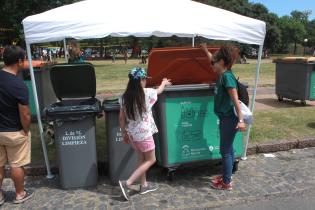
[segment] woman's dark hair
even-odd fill
[[[81,53],[80,48],[78,46],[77,42],[73,41],[71,41],[69,47],[69,63],[75,62],[75,61],[80,59]]]
[[[232,65],[234,64],[236,60],[239,55],[239,51],[237,47],[230,45],[222,45],[219,50],[214,54],[212,60],[212,64],[219,62],[221,60],[223,60],[225,66],[229,69],[231,69]]]
[[[136,120],[136,113],[137,111],[140,117],[141,117],[144,112],[146,111],[145,102],[145,94],[143,89],[141,85],[141,79],[134,79],[130,73],[129,75],[129,81],[126,89],[123,95],[123,105],[124,105],[127,117],[132,120]]]
[[[19,62],[20,60],[23,61],[25,57],[25,51],[21,48],[18,46],[8,46],[4,48],[3,56],[4,64],[8,66],[13,65]]]

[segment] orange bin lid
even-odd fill
[[[47,62],[35,60],[36,61],[32,61],[32,65],[34,68],[38,68],[43,67],[46,63],[47,65]],[[23,67],[21,68],[25,69],[29,69],[29,62],[28,60],[24,60],[23,65]]]
[[[152,78],[147,80],[147,86],[151,87],[160,85],[163,78],[171,79],[172,85],[195,84],[211,84],[215,82],[218,78],[217,74],[213,71],[211,67],[208,59],[203,51],[200,48],[186,47],[184,48],[156,48],[151,50],[148,61],[148,76]],[[208,47],[208,50],[212,53],[216,52],[220,47]]]

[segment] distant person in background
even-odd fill
[[[127,64],[128,58],[128,51],[127,48],[124,52],[124,58],[125,64]]]
[[[15,198],[13,203],[17,204],[22,203],[29,199],[33,196],[34,192],[30,190],[25,189],[24,184],[24,178],[25,176],[24,167],[31,162],[31,137],[30,128],[31,118],[30,113],[28,88],[19,77],[17,77],[19,70],[22,67],[25,56],[24,50],[17,46],[9,46],[5,48],[3,55],[4,61],[4,66],[2,70],[0,70],[0,207],[6,200],[6,195],[1,189],[3,180],[5,175],[5,165],[9,164],[11,171],[11,179],[13,180],[16,192]]]
[[[313,57],[315,57],[315,49],[314,47]]]
[[[244,53],[241,59],[241,64],[250,64],[247,62],[247,58],[245,54]]]
[[[63,53],[63,51],[61,47],[58,52],[59,59],[60,57],[61,59],[61,57]]]
[[[80,49],[75,41],[71,41],[69,47],[69,56],[68,63],[83,63],[84,61],[83,53],[80,50]]]
[[[112,59],[112,63],[115,63],[115,50],[113,50],[111,54],[113,55],[111,55]]]
[[[47,49],[47,61],[50,62],[52,61],[52,50],[51,49]]]

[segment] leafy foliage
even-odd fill
[[[5,41],[7,45],[13,42],[19,42],[23,40],[23,32],[21,23],[24,18],[28,16],[36,14],[64,5],[72,3],[79,0],[44,0],[46,1],[38,0],[0,0],[0,13],[2,17],[0,20],[0,28],[14,29],[6,34],[6,39]]]

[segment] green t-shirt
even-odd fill
[[[234,111],[233,109],[234,105],[232,100],[228,92],[229,87],[230,88],[237,88],[237,83],[236,79],[231,70],[227,70],[221,75],[220,76],[216,83],[215,90],[214,107],[214,111],[218,117],[226,117],[234,115]]]

